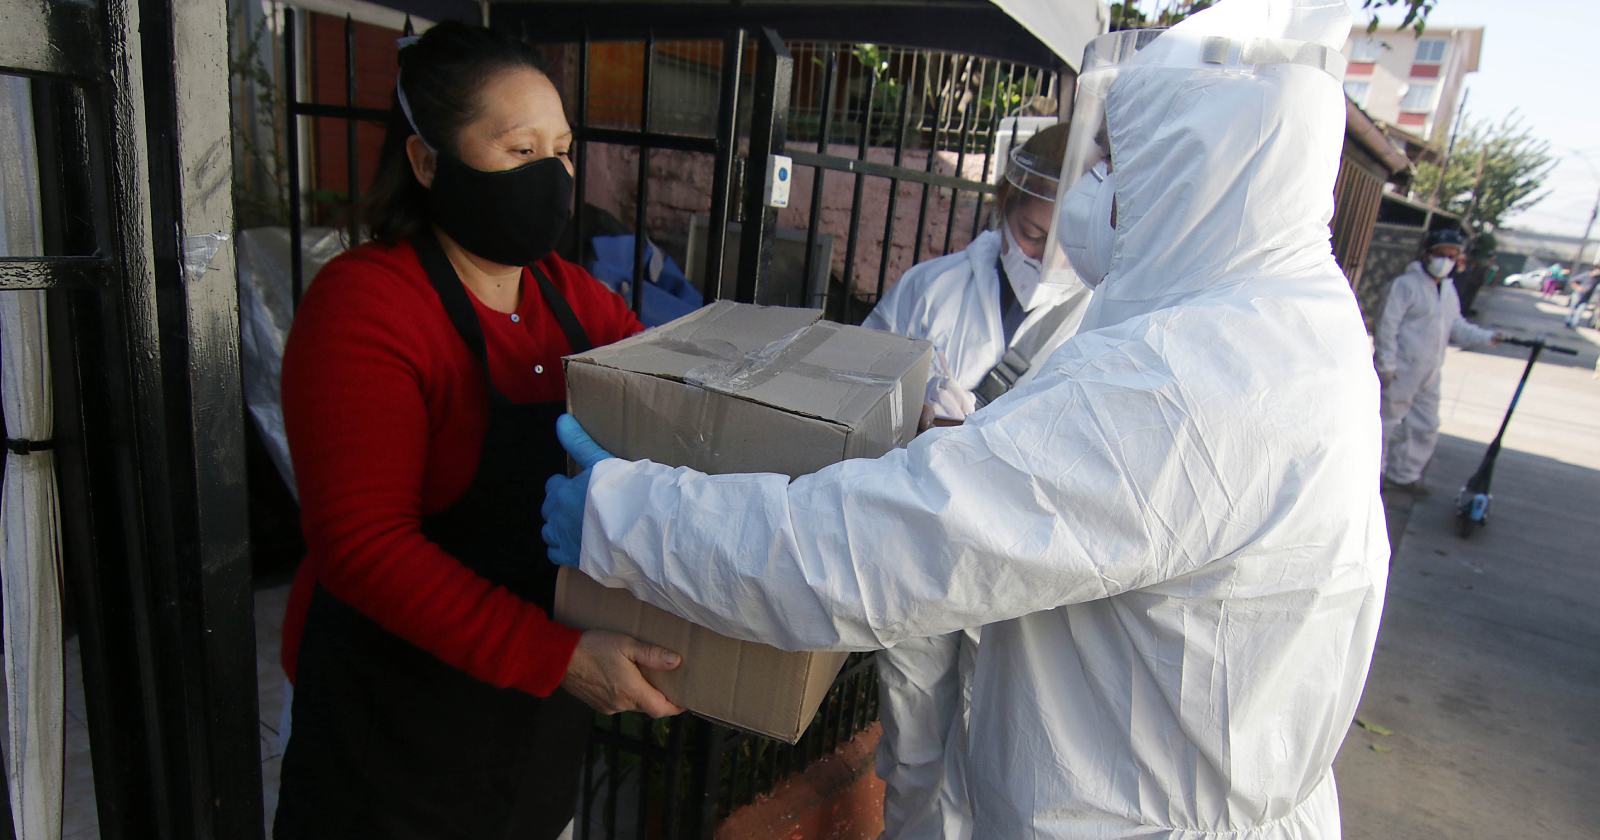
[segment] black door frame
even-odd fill
[[[246,515],[237,305],[232,246],[231,168],[226,22],[224,3],[111,0],[91,4],[0,1],[0,72],[32,78],[46,257],[0,258],[0,290],[48,290],[65,573],[80,640],[101,837],[109,838],[261,838],[263,830],[253,611]]]

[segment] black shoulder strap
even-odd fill
[[[1038,355],[1062,328],[1067,320],[1078,307],[1064,301],[1055,305],[1045,313],[1025,332],[1020,329],[1010,339],[1001,359],[981,380],[975,391],[980,406],[988,404],[1011,389],[1028,371]],[[1009,284],[1002,271],[999,282],[1004,286]]]
[[[410,238],[420,262],[453,325],[469,350],[480,363],[491,400],[505,400],[494,386],[487,359],[486,343],[476,311],[461,280],[431,230],[424,229]]]
[[[573,353],[584,353],[593,348],[593,344],[565,297],[537,264],[529,266],[538,283],[541,295],[567,339]]]
[[[492,401],[507,401],[494,385],[487,358],[486,341],[475,309],[462,282],[431,230],[424,230],[410,238],[421,264],[452,323],[472,354],[478,359]],[[532,266],[543,299],[553,314],[575,353],[587,352],[593,345],[566,299],[538,266]]]

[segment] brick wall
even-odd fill
[[[658,150],[650,152],[648,200],[645,217],[648,234],[681,261],[686,251],[690,217],[709,213],[713,160],[709,155]],[[632,226],[637,199],[637,148],[596,143],[590,145],[585,200]],[[869,176],[863,193],[853,283],[858,294],[875,294],[888,216],[889,181]],[[819,230],[834,237],[832,273],[839,278],[843,273],[855,175],[829,171],[824,178]],[[912,266],[916,228],[922,193],[921,185],[901,183],[891,233],[886,288]],[[921,260],[943,254],[951,201],[949,189],[930,188]],[[809,224],[814,170],[798,166],[789,207],[779,212],[779,226],[805,231]],[[971,237],[976,203],[972,194],[963,192],[958,203],[951,250],[963,249]],[[968,155],[962,166],[962,177],[977,180],[983,176],[983,156]],[[935,172],[956,175],[956,153],[940,151],[934,160]],[[927,152],[907,152],[901,161],[904,167],[921,171],[927,164]],[[888,148],[869,148],[868,160],[886,164],[893,163],[893,150]],[[854,158],[856,147],[841,144],[830,147],[830,154]]]

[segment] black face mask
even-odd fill
[[[434,178],[429,191],[429,205],[433,222],[466,250],[482,258],[508,266],[529,266],[551,253],[571,218],[573,180],[560,157],[544,158],[511,170],[488,172],[475,169],[449,154],[437,153]]]

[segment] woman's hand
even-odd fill
[[[604,631],[585,631],[581,637],[560,687],[603,714],[639,711],[656,718],[678,715],[685,710],[673,704],[644,678],[639,669],[670,670],[679,666],[682,658],[676,653],[661,647],[644,643],[624,634]]]

